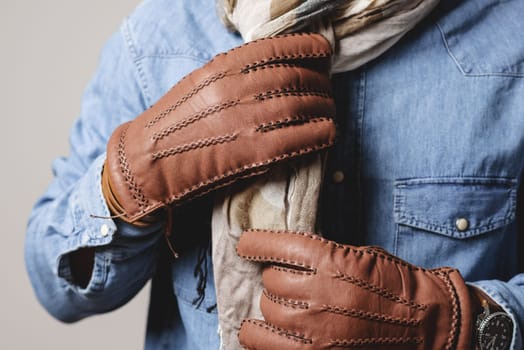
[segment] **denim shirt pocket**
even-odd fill
[[[517,0],[512,0],[497,2],[490,0],[463,1],[442,17],[437,20],[437,25],[442,35],[448,53],[461,72],[466,76],[495,76],[524,77],[524,45],[521,38],[522,28],[522,22],[521,15],[524,10],[524,2]]]
[[[474,177],[445,177],[441,178],[426,178],[399,180],[395,182],[394,197],[394,215],[397,226],[395,250],[396,254],[418,265],[429,267],[435,267],[444,265],[457,267],[465,274],[484,274],[483,278],[499,269],[507,269],[512,264],[510,254],[496,255],[495,250],[509,248],[513,230],[507,230],[508,226],[515,222],[516,212],[517,183],[516,179]],[[492,256],[507,257],[509,261],[499,261],[499,267],[491,261],[483,267],[478,263],[482,256]]]

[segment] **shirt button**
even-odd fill
[[[465,218],[461,218],[457,219],[455,224],[458,231],[466,231],[469,227],[469,221]]]
[[[102,236],[102,237],[106,237],[109,233],[109,229],[108,225],[104,224],[100,227],[100,232]]]
[[[344,173],[341,171],[335,171],[332,176],[333,182],[338,184],[343,182],[345,177]]]

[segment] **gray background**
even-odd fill
[[[143,349],[148,297],[148,287],[130,303],[115,312],[95,317],[70,325],[65,325],[51,318],[35,299],[26,274],[23,258],[23,245],[26,223],[32,205],[45,189],[51,178],[51,162],[55,157],[68,155],[68,132],[79,111],[82,92],[96,67],[100,50],[104,43],[119,26],[123,18],[138,4],[139,0],[44,0],[0,0],[0,77],[1,135],[0,139],[2,199],[0,203],[2,224],[0,259],[0,349],[137,349]]]

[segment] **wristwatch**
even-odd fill
[[[483,350],[505,350],[509,349],[512,340],[513,326],[513,321],[507,313],[503,311],[501,307],[492,302],[489,302],[490,298],[479,290],[477,290],[477,294],[480,298],[483,311],[477,318],[476,325],[476,340],[478,349]]]

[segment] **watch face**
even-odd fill
[[[507,314],[500,312],[496,312],[488,316],[480,323],[478,337],[480,348],[483,350],[505,350],[509,348],[512,339],[513,323],[511,319]]]

